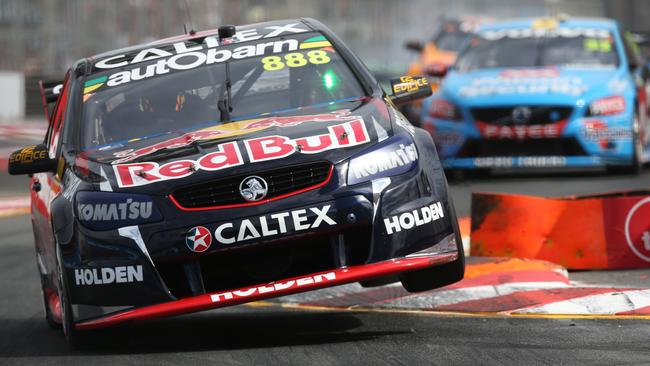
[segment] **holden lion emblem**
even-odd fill
[[[266,181],[262,178],[258,176],[249,176],[242,180],[239,187],[240,193],[241,195],[246,201],[253,202],[261,200],[266,197],[268,190],[268,186]]]

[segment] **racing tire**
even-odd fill
[[[457,218],[453,204],[450,197],[450,215],[455,234],[458,252],[458,258],[454,261],[437,266],[400,274],[400,279],[403,287],[409,292],[420,292],[427,291],[446,286],[462,280],[465,272],[465,260],[464,251]]]
[[[634,118],[632,128],[632,138],[633,148],[631,165],[615,166],[608,166],[607,169],[608,173],[617,174],[639,174],[643,168],[643,164],[641,157],[643,154],[643,147],[642,143],[640,139],[640,123],[639,114],[638,112],[634,114]]]
[[[63,264],[61,252],[59,245],[56,245],[56,268],[59,285],[57,289],[60,301],[61,311],[61,325],[66,341],[70,347],[74,349],[82,346],[81,336],[74,326],[72,308],[69,299],[69,291],[67,285],[66,276],[63,268]]]

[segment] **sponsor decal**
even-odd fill
[[[428,80],[422,77],[416,78],[409,76],[400,77],[400,83],[392,83],[393,94],[402,94],[417,91],[422,87],[429,87]]]
[[[108,76],[102,76],[97,78],[96,78],[86,81],[84,84],[83,94],[91,93],[92,92],[98,89],[104,85],[107,80]]]
[[[619,126],[609,127],[606,122],[599,120],[586,120],[584,123],[584,127],[580,132],[581,137],[590,142],[599,142],[602,148],[606,148],[609,146],[609,142],[617,140],[631,140],[633,135],[632,130],[628,127]]]
[[[611,37],[611,33],[607,29],[589,28],[583,28],[555,27],[550,28],[546,27],[539,27],[535,28],[526,28],[504,29],[481,32],[479,37],[489,40],[498,40],[504,38],[528,38],[557,37],[571,38],[582,37],[600,39],[608,39]]]
[[[202,226],[198,226],[189,230],[186,236],[186,244],[189,249],[194,252],[199,253],[206,251],[211,246],[212,240],[212,236],[209,230]]]
[[[296,153],[305,154],[316,154],[328,150],[355,146],[369,142],[370,138],[362,118],[339,125],[328,126],[328,133],[292,139],[286,136],[274,135],[244,140],[245,151],[250,163],[282,159]],[[241,165],[244,163],[240,149],[236,141],[218,145],[217,150],[207,154],[196,160],[179,160],[160,165],[155,162],[148,162],[113,165],[119,187],[132,187],[186,177],[200,170],[211,171],[218,171]]]
[[[387,218],[384,219],[385,228],[388,235],[417,227],[433,222],[445,216],[441,202],[436,202],[427,206]]]
[[[126,283],[143,282],[143,269],[141,265],[137,265],[135,266],[129,266],[107,267],[98,268],[76,269],[74,271],[75,284],[78,286],[99,285]]]
[[[321,207],[313,207],[261,216],[256,218],[242,220],[238,223],[229,222],[221,224],[215,229],[215,238],[219,243],[228,245],[256,239],[274,237],[282,234],[310,230],[318,228],[325,223],[330,226],[334,226],[338,223],[327,214],[332,206],[326,205]]]
[[[331,59],[324,50],[313,50],[306,53],[306,58],[304,54],[299,52],[287,53],[282,58],[279,56],[268,56],[261,59],[261,62],[265,71],[276,71],[283,70],[286,66],[292,68],[302,67],[309,64],[318,65],[330,63]]]
[[[251,287],[243,290],[229,291],[210,295],[213,303],[217,303],[223,301],[244,298],[257,295],[268,294],[280,291],[283,291],[299,287],[336,280],[336,272],[328,272],[328,273],[304,277],[294,280],[290,280],[282,282],[276,282],[261,286]]]
[[[558,68],[554,67],[549,67],[547,68],[538,68],[528,69],[524,68],[520,69],[507,69],[502,71],[499,76],[502,78],[511,78],[515,79],[530,78],[555,78],[560,76],[560,72]]]
[[[605,98],[599,99],[595,101],[590,104],[589,109],[590,113],[595,116],[610,115],[621,113],[625,111],[626,105],[625,98],[621,96],[611,96]]]
[[[77,217],[80,222],[91,229],[100,230],[105,230],[123,226],[135,225],[148,222],[158,221],[163,218],[149,197],[145,195],[127,194],[118,193],[81,191],[76,194],[76,205]]]
[[[160,142],[150,146],[135,150],[131,149],[113,153],[118,159],[112,162],[118,164],[130,161],[137,158],[151,154],[160,150],[178,148],[189,145],[197,141],[203,141],[212,140],[247,134],[264,130],[273,127],[291,127],[310,122],[343,122],[347,121],[360,120],[361,116],[351,116],[349,110],[339,110],[334,112],[314,115],[292,116],[277,116],[253,119],[213,126],[197,131],[190,132],[178,137]]]
[[[401,112],[394,108],[389,108],[393,114],[394,122],[399,126],[406,130],[407,132],[413,136],[415,135],[415,129],[411,123],[403,116]]]
[[[302,49],[321,48],[326,47],[330,47],[333,45],[322,35],[318,36],[316,36],[305,40],[301,43],[299,48]]]
[[[458,92],[460,97],[476,97],[494,95],[516,94],[520,95],[529,94],[535,95],[558,94],[572,96],[580,96],[587,90],[587,86],[580,77],[568,76],[529,76],[515,77],[516,73],[513,71],[503,71],[508,76],[502,77],[480,77],[473,79],[469,85],[464,85],[460,87]]]
[[[565,120],[560,122],[540,125],[516,125],[512,126],[508,125],[502,125],[488,124],[480,121],[476,121],[476,124],[482,136],[487,139],[499,139],[518,140],[533,139],[556,138],[560,137],[566,125],[567,121]]]
[[[10,155],[9,163],[13,163],[30,164],[37,160],[48,159],[48,154],[47,150],[43,149],[37,149],[36,150],[37,146],[30,146],[24,148],[17,152]]]
[[[171,56],[171,53],[164,55],[172,57],[158,60],[154,63],[129,70],[117,72],[107,76],[106,86],[112,87],[128,83],[132,81],[137,81],[146,79],[174,71],[179,71],[193,69],[202,66],[226,62],[232,59],[236,60],[260,56],[270,53],[280,53],[286,51],[293,51],[298,49],[299,42],[294,39],[288,39],[265,43],[261,43],[254,45],[245,45],[231,49],[223,49],[213,48],[206,51],[195,51],[182,53]],[[159,58],[155,57],[151,59]]]
[[[625,235],[626,241],[630,248],[638,257],[647,262],[650,262],[650,220],[647,219],[650,217],[650,197],[646,197],[639,201],[631,208],[626,217],[625,224]]]
[[[266,181],[262,178],[258,176],[250,176],[243,179],[239,186],[240,194],[246,201],[251,202],[255,202],[260,200],[266,197],[268,190],[268,185]]]
[[[214,48],[220,45],[219,40],[217,35],[205,37],[203,44],[198,45],[191,42],[180,42],[172,44],[172,49],[166,48],[149,48],[142,50],[131,59],[127,59],[126,55],[122,54],[105,58],[95,63],[94,67],[98,69],[109,69],[122,67],[156,59]],[[235,42],[243,42],[276,37],[287,34],[296,34],[309,31],[300,27],[300,23],[291,23],[289,24],[274,26],[267,26],[260,29],[249,29],[238,31],[232,39]],[[275,42],[265,43],[263,48]],[[241,54],[250,51],[240,51]]]
[[[355,184],[373,179],[405,173],[413,167],[418,159],[418,154],[415,144],[408,138],[403,137],[398,141],[371,151],[351,160],[349,167],[348,180],[348,184]]]
[[[522,157],[487,157],[475,158],[473,161],[475,167],[480,168],[498,168],[521,167],[560,167],[568,165],[566,157],[562,156],[524,156]]]

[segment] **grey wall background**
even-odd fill
[[[22,71],[28,74],[60,75],[76,59],[107,50],[181,33],[184,25],[191,18],[195,29],[210,29],[226,23],[236,24],[282,18],[306,16],[318,18],[327,24],[336,32],[371,66],[394,68],[404,67],[413,55],[403,51],[402,44],[406,38],[428,38],[440,16],[455,16],[461,14],[470,14],[501,18],[547,15],[562,13],[584,16],[612,16],[622,20],[639,30],[650,30],[650,23],[646,20],[650,12],[650,1],[644,0],[239,0],[0,0],[0,70]]]
[[[70,65],[77,59],[120,47],[146,42],[182,33],[184,23],[198,30],[211,29],[224,24],[242,24],[267,20],[298,17],[315,17],[331,27],[364,61],[374,71],[394,75],[402,73],[415,55],[402,47],[404,40],[415,38],[425,39],[430,37],[440,17],[454,17],[460,15],[480,15],[498,20],[507,18],[552,15],[564,13],[574,16],[609,16],[621,20],[634,30],[650,32],[650,0],[238,0],[0,0],[0,72],[7,71],[22,73],[25,77],[25,109],[27,114],[40,113],[41,108],[35,81],[40,78],[59,79]],[[10,86],[4,82],[2,87],[6,89]]]

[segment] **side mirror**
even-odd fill
[[[50,159],[47,147],[42,144],[40,144],[23,148],[12,153],[9,158],[8,167],[9,174],[13,175],[30,174],[45,172],[55,171],[57,164],[56,160]]]
[[[424,49],[424,43],[418,40],[409,40],[404,43],[404,47],[409,50],[420,52]]]
[[[439,63],[432,63],[434,64],[427,65],[424,70],[426,74],[433,77],[442,78],[447,74],[449,70],[449,66],[445,64]]]
[[[391,88],[393,94],[389,97],[394,104],[401,104],[415,100],[425,98],[432,95],[432,90],[427,78],[419,76],[403,76],[399,78],[391,80]]]

